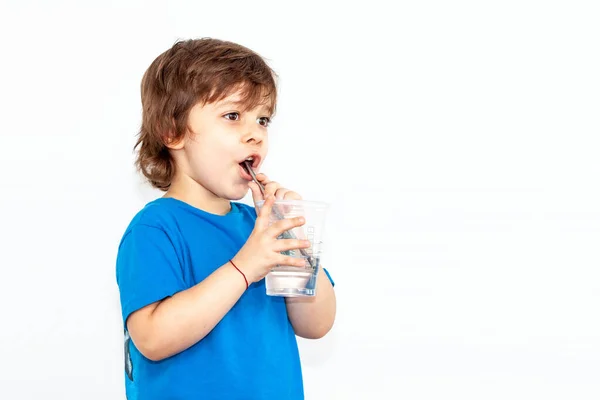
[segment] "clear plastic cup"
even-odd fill
[[[304,216],[305,224],[287,231],[280,235],[279,239],[301,239],[310,241],[310,247],[305,249],[298,249],[282,252],[282,254],[298,258],[302,258],[306,261],[304,267],[280,265],[273,267],[266,277],[266,295],[288,297],[310,297],[316,294],[316,280],[320,265],[322,250],[325,221],[329,205],[323,202],[302,200],[275,200],[270,215],[270,224],[280,219]],[[262,208],[264,201],[259,201],[257,205],[258,209]]]

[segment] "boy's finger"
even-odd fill
[[[254,203],[255,204],[259,201],[264,200],[264,196],[262,194],[258,185],[253,181],[252,181],[248,183],[251,190]]]
[[[276,191],[280,188],[280,185],[276,182],[272,181],[265,184],[264,183],[265,190],[265,194],[268,195],[275,195]]]
[[[267,197],[264,203],[260,209],[258,214],[258,218],[263,218],[268,222],[271,211],[273,204],[275,201],[275,197],[273,196],[267,196]]]
[[[264,173],[260,173],[256,175],[257,180],[262,183],[265,184],[269,182],[268,178],[267,177]]]
[[[284,200],[286,195],[289,191],[288,189],[282,188],[278,188],[275,192],[275,196],[277,200]]]
[[[269,229],[270,230],[269,235],[277,237],[294,228],[299,227],[305,224],[305,220],[303,216],[298,216],[300,217],[285,218],[274,223]]]

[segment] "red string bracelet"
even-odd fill
[[[243,277],[245,281],[246,285],[246,289],[248,289],[248,281],[244,273],[234,264],[232,260],[229,260],[229,262],[233,265],[236,270],[238,270]]]

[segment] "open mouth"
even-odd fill
[[[243,179],[252,180],[253,171],[260,163],[261,158],[258,154],[254,154],[247,157],[242,161],[238,164],[241,166],[242,174]]]
[[[261,159],[261,157],[257,154],[252,154],[247,157],[242,161],[239,163],[244,169],[246,165],[246,162],[249,162],[252,168],[253,169],[257,168],[260,163]]]

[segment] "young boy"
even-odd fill
[[[254,203],[264,199],[258,187],[240,164],[249,158],[256,173],[268,151],[268,127],[276,105],[276,87],[273,72],[257,53],[237,44],[213,39],[180,41],[154,61],[144,75],[141,87],[143,114],[136,165],[153,186],[166,192],[164,196],[149,203],[137,213],[123,235],[118,251],[116,268],[125,332],[125,353],[126,391],[128,400],[177,399],[304,399],[303,384],[296,336],[316,339],[324,336],[334,324],[336,305],[333,283],[325,270],[319,271],[317,296],[310,298],[267,297],[264,279],[270,268],[278,264],[304,266],[304,261],[283,256],[282,251],[308,247],[307,241],[276,238],[284,231],[304,223],[301,219],[283,220],[269,226],[268,215],[274,199],[300,199],[298,194],[259,174],[258,179],[265,187],[265,205],[257,214],[257,209],[236,201],[242,199],[250,188]]]

